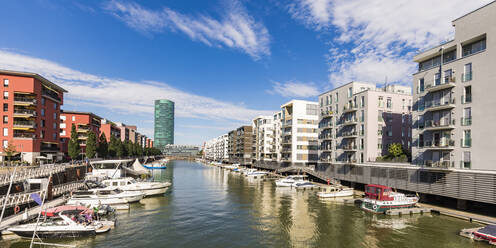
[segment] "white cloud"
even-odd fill
[[[145,32],[161,32],[165,30],[179,31],[185,34],[192,40],[201,42],[209,46],[223,47],[227,47],[240,50],[250,55],[253,59],[257,60],[264,56],[270,55],[270,36],[266,27],[260,22],[255,21],[253,17],[249,15],[240,3],[234,1],[226,8],[226,12],[219,21],[212,17],[203,15],[198,16],[186,15],[165,7],[159,11],[147,9],[136,3],[126,3],[115,0],[112,0],[104,6],[113,15],[124,22],[130,27],[137,30]]]
[[[434,46],[453,37],[454,29],[451,24],[452,20],[492,1],[493,0],[476,0],[472,1],[458,0],[444,0],[436,1],[434,6],[431,0],[373,0],[295,0],[294,4],[289,4],[289,11],[295,19],[300,20],[306,25],[316,30],[333,28],[339,35],[332,41],[329,56],[330,80],[335,86],[345,83],[351,79],[366,81],[383,82],[386,75],[393,82],[409,82],[408,78],[414,70],[415,66],[411,60],[414,53],[418,50]]]
[[[272,111],[264,111],[251,109],[231,103],[193,94],[179,90],[165,83],[145,81],[137,82],[89,74],[72,69],[47,60],[27,56],[0,50],[0,68],[10,70],[33,72],[38,73],[69,91],[67,95],[67,100],[75,103],[100,107],[109,110],[113,110],[128,114],[140,114],[144,116],[152,116],[154,110],[153,105],[155,99],[169,99],[175,102],[175,116],[180,117],[189,117],[210,120],[228,120],[242,122],[250,121],[255,116],[262,114],[272,114]],[[125,122],[127,120],[113,120]]]
[[[278,94],[284,97],[302,97],[304,98],[317,96],[320,92],[318,88],[312,83],[304,83],[296,81],[288,81],[284,83],[277,82],[273,82],[273,88],[267,92],[274,94]]]

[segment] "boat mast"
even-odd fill
[[[10,179],[10,183],[8,189],[5,199],[3,202],[3,205],[0,217],[0,223],[2,222],[4,214],[6,208],[6,204],[10,193],[13,182],[15,175],[17,167],[15,165],[13,173]]]
[[[43,196],[42,202],[40,206],[40,211],[39,211],[36,223],[35,228],[33,232],[33,234],[30,245],[30,248],[32,248],[37,229],[39,222],[42,210],[43,210],[43,208],[47,193],[48,193],[48,187],[50,183],[52,177],[52,173],[50,173],[50,175],[48,179],[48,183],[46,188],[45,190],[45,194]]]

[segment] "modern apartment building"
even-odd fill
[[[60,116],[60,127],[61,151],[67,154],[68,150],[68,141],[70,140],[71,136],[72,125],[75,125],[78,136],[78,140],[81,148],[81,153],[85,153],[86,141],[87,141],[89,132],[93,132],[97,137],[97,141],[100,134],[101,119],[102,118],[92,113],[88,112],[71,111],[63,110]]]
[[[117,125],[109,120],[105,119],[102,119],[101,121],[100,132],[105,134],[105,136],[107,140],[107,142],[110,142],[111,135],[118,139],[122,138],[121,137],[121,132],[120,128],[117,127]]]
[[[225,134],[218,137],[212,139],[206,142],[205,143],[204,148],[204,152],[205,158],[206,158],[212,161],[216,161],[220,162],[224,161],[228,161],[229,158],[228,153],[228,134]]]
[[[123,123],[119,122],[116,123],[117,126],[120,130],[120,137],[122,142],[125,142],[130,140],[130,130],[128,126]]]
[[[275,113],[274,112],[272,124],[273,128],[273,135],[271,151],[272,155],[272,161],[277,163],[281,161],[282,155],[281,153],[282,149],[282,111],[279,111]]]
[[[386,155],[389,144],[400,143],[405,151],[409,151],[411,144],[411,111],[412,99],[410,87],[395,85],[389,85],[384,88],[376,88],[375,84],[359,82],[351,82],[320,95],[319,100],[320,111],[319,132],[319,157],[321,163],[356,163],[375,162],[377,158]]]
[[[314,102],[299,100],[293,100],[281,106],[281,118],[282,138],[281,161],[284,165],[304,166],[309,165],[316,165],[318,160],[318,103]]]
[[[253,136],[253,142],[254,142],[252,158],[257,161],[272,161],[273,154],[272,149],[271,150],[274,137],[273,128],[273,123],[272,125],[273,117],[271,116],[259,116],[252,120]]]
[[[234,130],[230,131],[228,135],[228,146],[229,162],[234,163],[247,164],[252,162],[253,144],[253,130],[252,126],[242,126]]]
[[[496,90],[496,71],[494,66],[496,59],[496,38],[496,3],[493,2],[452,21],[455,31],[454,39],[438,46],[431,48],[416,55],[413,60],[418,63],[418,71],[413,76],[414,98],[413,157],[413,162],[419,166],[430,167],[452,168],[486,170],[496,170],[496,157],[493,153],[496,149],[496,98],[494,94]]]
[[[62,153],[60,152],[59,129],[60,108],[63,103],[63,94],[67,91],[43,77],[35,73],[0,70],[0,80],[3,91],[2,103],[3,109],[3,115],[0,127],[3,133],[1,140],[2,148],[6,148],[11,141],[18,152],[21,160],[32,163],[38,160],[49,160],[56,161],[62,158]]]

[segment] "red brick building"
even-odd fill
[[[2,121],[0,122],[2,151],[11,141],[19,153],[20,159],[32,163],[38,160],[49,160],[56,161],[62,158],[60,151],[59,135],[60,131],[59,126],[60,108],[63,103],[63,94],[67,91],[43,77],[35,73],[0,70],[0,87],[2,87]]]
[[[120,140],[121,136],[121,129],[114,123],[106,119],[102,119],[101,123],[100,132],[105,134],[106,140],[107,138],[107,142],[111,142],[110,141],[111,136],[113,136]]]
[[[61,118],[60,127],[61,131],[60,135],[61,141],[61,151],[67,155],[68,149],[68,142],[71,137],[71,133],[72,125],[74,124],[76,128],[78,135],[78,139],[80,143],[81,153],[85,153],[86,141],[87,141],[89,132],[93,132],[98,138],[100,134],[101,117],[89,112],[85,112],[71,111],[64,110],[61,114],[60,120]]]

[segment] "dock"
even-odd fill
[[[428,208],[418,207],[414,207],[416,208],[408,208],[394,209],[390,209],[385,212],[386,215],[391,216],[399,216],[408,215],[419,214],[430,213],[432,209]]]
[[[419,206],[424,207],[430,208],[432,213],[436,213],[442,215],[448,216],[460,219],[466,220],[470,222],[474,222],[487,225],[495,225],[496,223],[496,218],[488,216],[472,213],[466,211],[451,209],[423,203],[420,203]]]

